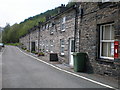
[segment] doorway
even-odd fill
[[[73,57],[74,47],[75,49],[74,43],[74,39],[70,39],[69,44],[69,64],[72,68],[74,65]]]
[[[35,42],[31,42],[31,52],[34,51],[35,51]]]

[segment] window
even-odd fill
[[[110,2],[110,0],[102,0],[102,3],[106,2]]]
[[[114,59],[114,25],[112,24],[108,24],[104,25],[101,25],[100,28],[100,58],[110,59]]]
[[[54,26],[50,28],[50,35],[53,35],[55,30],[55,26]]]
[[[46,52],[50,51],[49,50],[48,44],[48,40],[46,40]]]
[[[43,26],[43,30],[45,30],[45,26]]]
[[[66,17],[63,17],[61,20],[61,31],[65,31],[65,27]]]
[[[48,29],[48,24],[46,24],[46,29]]]
[[[63,55],[64,55],[64,51],[65,43],[64,39],[60,39],[60,54]]]
[[[54,45],[53,46],[54,40],[50,40],[50,53],[53,53]]]
[[[52,27],[52,23],[51,24],[50,22],[49,27]]]

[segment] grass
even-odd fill
[[[19,43],[7,43],[4,45],[8,45],[17,46],[22,45]]]

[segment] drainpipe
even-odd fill
[[[39,49],[40,45],[39,47],[40,43],[39,45],[40,41],[40,25],[39,23],[38,30],[39,28],[38,33],[38,52],[39,54]]]
[[[38,29],[38,54],[40,51],[39,47],[40,49],[40,28],[42,27],[40,27],[42,23],[43,22],[39,22],[38,27],[39,31]]]
[[[76,4],[74,5],[75,13],[75,25],[74,38],[74,52],[76,52],[76,38],[77,34],[78,22],[78,5]]]
[[[29,31],[29,51],[30,49],[30,29]]]
[[[78,19],[80,19],[79,24],[79,33],[78,31],[79,35],[79,53],[80,51],[80,46],[81,42],[80,44],[81,34],[82,23],[83,15],[83,10],[82,5],[78,4],[80,5],[78,11],[79,9],[79,14],[80,18]]]

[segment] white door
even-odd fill
[[[35,45],[36,47],[35,48],[37,52],[38,50],[38,40],[35,40]]]
[[[74,66],[73,55],[72,55],[74,51],[74,47],[75,49],[74,44],[74,39],[70,39],[69,48],[69,64],[72,68]]]

